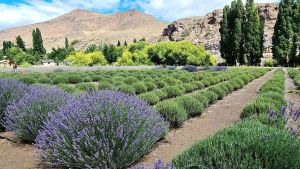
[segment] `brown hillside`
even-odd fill
[[[123,12],[119,12],[112,14],[102,14],[85,10],[77,9],[58,17],[41,23],[7,29],[0,32],[0,44],[4,40],[10,40],[15,41],[15,36],[20,35],[26,43],[26,47],[31,47],[32,41],[32,37],[31,33],[33,29],[37,27],[41,30],[44,41],[44,45],[47,50],[51,49],[52,47],[63,46],[65,37],[68,37],[69,41],[78,40],[80,41],[75,47],[78,49],[86,48],[88,44],[99,43],[111,43],[116,44],[118,40],[130,42],[135,38],[140,39],[144,37],[150,41],[156,41],[164,28],[168,24],[158,20],[152,16],[139,11],[135,9]]]

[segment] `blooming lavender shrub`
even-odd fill
[[[163,164],[165,163],[161,160],[157,160],[154,164],[154,165],[152,168],[149,164],[144,166],[142,165],[138,165],[131,168],[132,169],[177,169],[169,164]]]
[[[38,134],[38,130],[42,128],[44,121],[48,115],[49,112],[56,111],[61,107],[65,105],[67,102],[71,100],[71,96],[59,89],[54,87],[46,86],[30,86],[27,93],[17,101],[7,106],[5,113],[5,121],[4,125],[7,130],[15,133],[18,138],[24,141],[29,142],[33,142]]]
[[[16,101],[26,93],[28,87],[29,86],[20,81],[11,79],[0,79],[0,131],[2,131],[6,128],[2,125],[3,121],[4,116],[5,118],[5,113],[4,113],[7,106],[12,102]]]
[[[118,91],[103,90],[101,91],[96,91],[90,94],[83,94],[73,102],[67,105],[55,113],[51,113],[48,120],[36,139],[36,146],[40,155],[44,161],[51,165],[58,166],[65,166],[71,168],[122,168],[128,166],[138,159],[151,149],[156,142],[168,131],[168,123],[144,101],[138,99],[138,97],[123,93]]]

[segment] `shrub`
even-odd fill
[[[166,84],[171,85],[176,85],[180,83],[180,81],[172,77],[167,77],[169,78],[165,78],[164,81]]]
[[[167,100],[165,101],[159,102],[155,107],[158,112],[168,121],[170,122],[171,127],[180,127],[187,118],[187,113],[184,109],[184,108],[178,105],[179,104],[172,100]]]
[[[73,86],[72,86],[65,84],[58,84],[57,87],[58,87],[64,91],[68,92],[69,93],[74,93],[79,92],[78,89]]]
[[[98,82],[102,80],[103,78],[103,76],[99,75],[95,75],[93,76],[92,77],[92,81],[94,82]]]
[[[209,90],[215,93],[216,95],[217,93],[218,99],[220,99],[225,98],[223,97],[227,94],[226,93],[221,87],[217,86],[209,88]]]
[[[189,84],[196,86],[197,88],[195,89],[203,89],[204,87],[203,83],[199,81],[194,81]]]
[[[70,75],[68,78],[68,82],[72,84],[75,84],[83,82],[83,78],[81,76],[77,75]]]
[[[166,99],[168,97],[167,93],[160,89],[157,89],[151,92],[155,93],[155,95],[157,95],[160,99],[161,100]]]
[[[177,86],[166,86],[168,87],[164,87],[163,90],[163,91],[167,93],[167,97],[170,98],[182,95],[183,93],[182,89],[181,89]]]
[[[145,86],[147,87],[148,91],[151,91],[157,88],[157,87],[154,83],[150,82],[144,82]]]
[[[183,86],[185,90],[185,92],[191,92],[197,89],[197,86],[187,83],[186,83],[184,84],[183,85]]]
[[[190,116],[202,115],[200,114],[203,112],[204,108],[205,108],[203,104],[201,104],[201,102],[190,96],[182,96],[175,99],[175,101],[180,105],[178,106],[182,106],[188,114]]]
[[[255,102],[252,102],[246,105],[246,106],[243,110],[241,114],[241,118],[245,118],[256,114],[256,115],[263,114],[269,112],[267,111],[271,109],[275,109],[275,108],[273,104],[273,103],[257,101],[253,101]]]
[[[124,80],[124,84],[125,83],[129,85],[133,84],[134,83],[139,82],[139,80],[135,77],[130,76],[128,77]]]
[[[168,86],[166,85],[168,84],[163,81],[158,81],[156,85],[157,85],[158,88],[162,88]]]
[[[182,69],[190,72],[194,72],[198,71],[198,70],[197,66],[191,65],[187,65],[182,68]]]
[[[92,82],[92,81],[91,77],[87,76],[88,77],[84,77],[83,80],[85,82]]]
[[[191,96],[200,102],[203,107],[204,108],[208,107],[209,103],[209,101],[207,95],[204,94],[204,92],[200,92],[196,93],[193,93]],[[216,97],[217,99],[217,96]]]
[[[104,81],[100,81],[102,82],[99,82],[98,88],[101,89],[113,89],[114,87],[110,82]]]
[[[152,92],[147,92],[149,93],[144,93],[140,95],[139,96],[140,99],[144,100],[148,103],[152,105],[153,105],[159,102],[160,100],[160,99],[156,94]]]
[[[52,84],[52,80],[50,78],[46,77],[40,77],[37,81],[38,83],[47,84]]]
[[[212,91],[204,91],[200,93],[202,94],[202,95],[206,97],[209,102],[209,103],[213,103],[218,100],[219,96],[215,93]]]
[[[124,168],[133,163],[150,150],[153,146],[167,131],[168,125],[160,115],[156,112],[145,102],[140,100],[136,97],[116,91],[98,91],[89,95],[85,93],[75,101],[67,105],[59,111],[49,115],[49,119],[45,124],[44,128],[40,132],[36,140],[38,149],[41,157],[44,161],[55,166],[65,166],[69,168]]]
[[[76,85],[76,89],[77,88],[80,90],[91,92],[92,91],[97,90],[97,86],[95,84],[91,83],[80,83]]]
[[[132,83],[132,87],[135,89],[135,93],[138,94],[144,93],[147,92],[147,88],[145,84],[142,82],[137,82],[133,84]]]
[[[135,94],[135,90],[132,86],[128,85],[122,85],[118,87],[118,90],[125,93],[130,94]]]
[[[54,85],[64,83],[68,83],[68,78],[66,77],[60,76],[58,76],[53,79],[53,84],[56,84]]]
[[[43,125],[44,121],[47,117],[48,113],[56,111],[61,107],[65,105],[71,98],[68,94],[58,89],[53,87],[43,86],[31,86],[26,94],[17,101],[8,106],[5,113],[5,128],[9,131],[14,132],[18,138],[24,141],[33,142],[38,134],[39,129],[41,129]]]
[[[19,79],[25,83],[30,84],[35,84],[36,82],[37,81],[33,78],[28,76],[29,77],[25,76],[23,77],[22,77]]]
[[[0,79],[0,131],[2,131],[5,129],[2,123],[5,116],[5,110],[7,107],[9,105],[14,102],[18,100],[26,93],[28,89],[28,85],[25,84],[17,80],[9,79]]]
[[[300,168],[300,158],[299,154],[300,144],[300,140],[288,134],[286,131],[264,125],[257,121],[249,120],[240,122],[239,123],[218,132],[214,135],[205,140],[198,142],[175,158],[171,163],[177,168],[254,168],[278,168],[283,169]]]
[[[189,77],[185,75],[180,77],[179,76],[179,80],[184,83],[188,83],[191,82],[192,79]]]

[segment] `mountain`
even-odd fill
[[[220,26],[220,22],[222,19],[223,12],[220,8],[202,17],[190,17],[178,20],[171,23],[164,29],[162,34],[159,40],[169,40],[174,41],[187,40],[191,41],[196,44],[203,44],[206,49],[219,56],[220,56],[220,45],[219,47],[220,35],[219,30]],[[264,26],[264,52],[266,57],[270,56],[271,51],[273,30],[276,20],[278,12],[278,4],[270,3],[266,3],[262,4],[256,4],[259,9],[260,16],[264,21],[265,25]]]
[[[89,44],[98,43],[111,43],[116,44],[119,39],[123,44],[125,40],[130,43],[134,38],[138,39],[145,38],[150,41],[157,41],[157,39],[161,34],[162,30],[166,27],[167,23],[161,22],[152,16],[139,11],[135,9],[123,12],[119,12],[112,14],[102,14],[85,10],[77,9],[63,15],[47,21],[35,24],[13,28],[0,31],[0,43],[5,40],[10,40],[15,41],[15,36],[20,35],[26,43],[26,47],[32,47],[32,30],[36,28],[40,28],[44,41],[44,46],[48,51],[53,47],[64,46],[65,37],[68,37],[69,42],[75,41],[79,42],[74,46],[78,49],[86,48]]]

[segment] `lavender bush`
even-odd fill
[[[293,103],[289,103],[288,106],[283,106],[281,109],[281,114],[279,115],[273,110],[269,110],[268,114],[269,124],[273,125],[277,125],[282,122],[282,116],[284,121],[284,125],[287,129],[293,136],[300,137],[300,127],[299,123],[300,117],[300,108],[296,109],[295,110],[294,105]]]
[[[145,154],[168,130],[168,125],[160,115],[156,112],[145,102],[140,100],[135,96],[116,91],[104,90],[100,91],[96,91],[90,94],[83,94],[75,101],[67,105],[55,113],[51,113],[48,120],[36,139],[36,146],[40,155],[45,162],[51,165],[58,166],[65,166],[71,168],[122,168],[128,166]]]
[[[27,93],[17,101],[7,106],[5,113],[5,121],[4,125],[7,130],[15,133],[18,138],[24,141],[29,142],[33,142],[38,134],[38,130],[42,128],[44,121],[48,115],[49,112],[57,111],[60,107],[64,106],[67,102],[71,100],[71,97],[66,93],[56,88],[48,86],[30,86]]]
[[[169,164],[163,164],[165,163],[161,160],[157,160],[154,164],[154,166],[152,167],[149,165],[144,165],[146,166],[140,165],[138,165],[131,168],[132,169],[175,169],[177,168],[173,167]]]
[[[5,114],[4,112],[7,106],[12,102],[16,101],[26,93],[28,87],[29,86],[20,81],[11,79],[0,79],[0,131],[2,131],[5,129],[3,125],[2,125]]]

